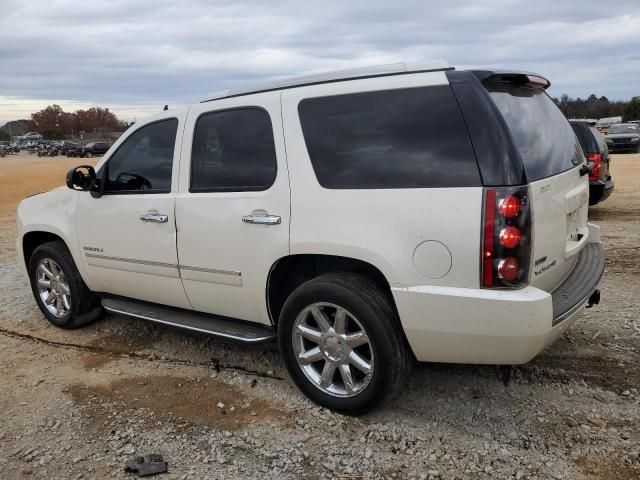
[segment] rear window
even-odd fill
[[[599,145],[594,137],[594,135],[588,125],[584,124],[576,123],[571,123],[571,126],[578,139],[583,151],[585,154],[592,153],[596,153],[600,151]]]
[[[475,156],[461,113],[449,85],[357,93],[305,99],[299,105],[300,118],[309,156],[319,183],[328,189],[376,189],[480,186],[481,182]]]
[[[569,123],[548,95],[542,89],[515,86],[508,84],[488,84],[487,87],[494,102],[497,106],[505,120],[523,160],[528,181],[534,181],[564,172],[582,163],[584,159],[576,137]]]

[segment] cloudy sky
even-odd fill
[[[0,123],[17,118],[27,118],[30,113],[54,102],[69,111],[94,105],[108,106],[127,121],[158,110],[166,103],[175,105],[195,102],[216,90],[277,77],[404,61],[421,63],[439,58],[458,68],[505,67],[534,71],[545,75],[552,81],[551,95],[587,96],[592,93],[622,100],[640,94],[640,0],[617,0],[610,2],[585,0],[379,1],[275,1],[137,0],[92,2],[84,0],[0,0]]]

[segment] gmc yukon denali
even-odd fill
[[[95,167],[81,166],[69,172],[66,187],[27,198],[18,206],[19,247],[38,307],[53,325],[73,329],[94,320],[104,311],[193,330],[241,342],[277,341],[291,379],[311,400],[334,410],[355,413],[366,411],[398,391],[414,361],[517,365],[529,361],[570,327],[584,306],[598,303],[604,259],[598,227],[588,223],[589,169],[572,128],[545,91],[550,82],[532,73],[488,70],[458,71],[450,67],[410,69],[401,64],[296,79],[249,89],[227,90],[186,109],[168,110],[136,123],[109,150]]]

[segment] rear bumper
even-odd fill
[[[567,278],[552,294],[553,320],[552,325],[555,326],[567,319],[577,310],[584,305],[597,288],[604,273],[605,261],[604,251],[602,245],[598,243],[590,243],[580,252],[578,260],[572,272]]]
[[[589,298],[597,288],[604,270],[604,251],[600,243],[589,243],[581,252],[572,273],[552,294],[531,286],[518,290],[495,290],[426,286],[418,286],[392,289],[400,317],[409,343],[418,361],[487,364],[521,364],[529,361],[566,331],[577,318]]]
[[[592,206],[598,203],[603,201],[609,197],[613,191],[614,187],[614,183],[610,178],[605,181],[595,181],[589,183],[589,205]]]

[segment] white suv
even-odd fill
[[[247,342],[265,341],[277,337],[285,364],[298,387],[315,402],[339,411],[362,412],[388,397],[404,380],[413,361],[514,364],[528,362],[569,327],[585,304],[597,303],[604,262],[598,227],[587,223],[589,171],[570,125],[545,92],[550,82],[538,75],[503,71],[457,71],[451,68],[410,70],[400,65],[302,79],[250,90],[231,90],[185,109],[165,111],[131,127],[96,166],[71,170],[66,187],[25,199],[18,208],[20,248],[38,305],[53,325],[72,329],[93,320],[104,310]]]

